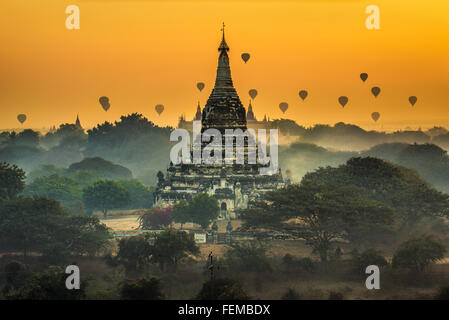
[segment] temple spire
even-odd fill
[[[218,64],[216,78],[214,87],[210,95],[202,112],[202,131],[203,131],[209,128],[216,128],[224,131],[226,128],[238,128],[246,130],[246,112],[234,87],[232,80],[228,54],[229,48],[225,40],[224,28],[225,26],[223,22],[222,35],[222,39],[218,51],[219,51]]]
[[[201,110],[200,103],[198,100],[198,104],[196,114],[194,120],[199,121],[197,120],[201,120]]]
[[[224,29],[225,31],[225,25],[223,21],[223,25],[221,30],[222,32],[222,40],[220,45],[218,49],[220,51],[229,51],[229,48],[225,40],[225,34]]]

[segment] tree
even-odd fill
[[[33,300],[78,300],[86,298],[85,292],[87,286],[87,282],[81,279],[80,289],[74,290],[67,290],[65,283],[67,276],[68,276],[63,268],[58,266],[51,266],[43,272],[33,274],[31,278],[17,293],[7,296],[8,299]]]
[[[37,252],[58,263],[62,262],[71,255],[81,255],[85,254],[94,255],[106,249],[109,245],[112,236],[109,229],[95,217],[77,216],[69,216],[64,208],[57,201],[43,197],[38,198],[25,198],[8,201],[0,210],[0,241],[2,248],[9,251],[18,250],[23,252],[25,258],[29,252]]]
[[[121,264],[129,271],[133,271],[141,269],[149,263],[151,254],[152,253],[151,238],[149,234],[140,235],[127,238],[123,238],[118,241],[118,250],[117,255],[114,259],[116,263]]]
[[[199,248],[196,244],[192,236],[190,236],[187,232],[171,229],[167,229],[157,235],[151,248],[151,261],[160,265],[161,270],[164,270],[164,266],[168,264],[176,268],[177,264],[189,255],[195,256],[199,254]]]
[[[188,201],[183,199],[175,204],[173,207],[171,215],[173,219],[174,222],[180,223],[181,227],[181,231],[184,224],[188,222],[191,221],[191,218],[189,210],[189,205]]]
[[[210,196],[206,193],[200,193],[192,199],[189,203],[190,211],[192,215],[192,222],[199,224],[204,230],[208,227],[210,223],[218,217],[219,213],[219,208],[218,201],[214,197]]]
[[[96,217],[75,215],[67,217],[66,228],[63,235],[60,239],[66,243],[65,247],[67,251],[73,254],[93,256],[105,251],[110,247],[113,236],[111,230]]]
[[[449,191],[449,157],[446,151],[439,147],[433,144],[411,144],[400,153],[397,160],[398,163],[409,168],[416,169],[423,178],[440,188],[440,190]]]
[[[88,187],[83,190],[83,200],[86,207],[93,210],[95,209],[103,212],[104,218],[107,218],[107,214],[108,210],[122,208],[128,205],[130,201],[130,196],[128,191],[124,187],[113,181],[109,180],[102,180],[96,182],[91,186]]]
[[[43,196],[57,200],[61,202],[63,206],[67,207],[71,202],[78,201],[82,201],[82,188],[77,182],[70,178],[53,174],[53,175],[41,177],[36,178],[35,180],[26,186],[24,193],[25,195],[36,196]]]
[[[143,178],[152,172],[151,179],[146,178],[145,182],[151,181],[155,183],[157,171],[165,168],[168,154],[173,143],[169,141],[170,134],[173,129],[169,127],[159,127],[140,114],[134,113],[128,115],[122,116],[119,121],[112,123],[105,122],[88,131],[88,143],[84,153],[87,157],[101,157],[120,164],[124,164],[131,169],[136,176]],[[147,164],[142,167],[142,163]]]
[[[250,299],[249,295],[245,291],[241,283],[236,280],[225,278],[216,279],[207,281],[203,284],[202,288],[197,295],[195,299],[200,300],[246,300]]]
[[[183,224],[187,222],[191,222],[199,224],[204,230],[208,227],[212,221],[218,217],[219,213],[219,209],[218,202],[215,198],[210,196],[206,193],[200,193],[188,201],[182,200],[176,204],[173,209],[173,217],[174,221]]]
[[[395,209],[398,225],[401,230],[408,231],[413,227],[424,217],[441,216],[449,214],[449,195],[441,193],[430,186],[413,170],[378,159],[370,157],[364,158],[352,158],[344,165],[335,168],[329,167],[325,168],[321,168],[304,176],[303,180],[311,180],[316,182],[329,183],[337,183],[346,186],[356,186],[362,191],[362,195],[366,198],[378,201]]]
[[[101,178],[105,179],[117,180],[126,179],[132,179],[132,173],[128,168],[118,165],[99,157],[94,157],[92,158],[85,158],[80,162],[71,164],[68,170],[70,173],[82,170],[94,171],[98,173]]]
[[[120,291],[120,295],[121,299],[126,300],[163,300],[164,296],[161,289],[161,284],[159,279],[152,277],[150,278],[143,278],[135,280],[131,279],[125,280],[122,285]]]
[[[15,165],[11,165],[4,162],[0,164],[0,204],[4,201],[16,198],[23,190],[25,186],[25,172],[21,169]]]
[[[393,213],[390,207],[375,201],[365,199],[358,188],[344,186],[333,183],[319,183],[304,179],[300,185],[290,185],[283,189],[266,193],[263,200],[255,202],[252,207],[241,212],[241,218],[244,222],[243,229],[254,229],[261,228],[289,233],[306,240],[306,244],[312,247],[315,253],[319,254],[321,261],[326,262],[333,243],[343,239],[353,242],[374,241],[378,235],[388,231],[388,227],[393,223]]]
[[[4,270],[6,283],[2,290],[3,296],[7,297],[15,293],[19,292],[20,288],[24,286],[29,279],[30,273],[27,269],[25,265],[17,261],[11,261],[5,265]]]
[[[155,207],[142,213],[139,218],[140,228],[144,230],[158,230],[162,228],[166,227],[172,224],[172,216],[171,218],[172,207],[162,209]]]
[[[393,257],[392,264],[394,268],[400,267],[410,269],[414,271],[423,272],[428,265],[444,258],[446,250],[445,245],[431,235],[423,235],[421,236],[412,238],[401,244],[396,251]]]
[[[54,235],[63,223],[63,219],[67,214],[66,212],[56,200],[48,199],[44,197],[38,198],[26,198],[7,201],[0,209],[0,242],[5,249],[22,251],[25,259],[28,252],[33,251],[42,252],[46,247],[54,239]]]
[[[151,208],[154,202],[154,198],[152,190],[136,179],[131,179],[127,180],[121,180],[117,182],[122,186],[129,192],[130,196],[130,205],[127,207],[130,209],[136,209]]]

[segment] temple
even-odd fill
[[[220,206],[220,217],[224,219],[236,218],[236,210],[247,208],[252,200],[260,199],[265,192],[275,190],[285,185],[280,169],[269,175],[261,175],[259,169],[265,165],[258,162],[251,164],[246,162],[238,165],[236,160],[231,164],[224,162],[220,164],[181,164],[175,165],[171,162],[165,176],[162,172],[158,172],[158,183],[155,195],[155,205],[163,207],[173,204],[183,199],[189,199],[199,193],[205,192],[217,199]],[[219,53],[217,73],[214,87],[202,111],[199,102],[194,120],[200,121],[202,133],[208,129],[218,129],[222,134],[225,140],[225,129],[240,129],[245,132],[247,128],[248,121],[257,121],[253,113],[251,103],[247,113],[233,85],[228,55],[229,47],[226,42],[223,28],[222,39],[218,49]],[[247,159],[249,144],[245,146],[245,159]],[[204,143],[200,146],[204,149]]]

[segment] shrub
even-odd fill
[[[267,250],[262,243],[254,241],[249,241],[247,242],[239,243],[235,242],[230,244],[230,248],[226,251],[225,256],[225,261],[228,266],[232,266],[232,269],[237,269],[243,271],[251,271],[258,272],[273,271],[266,255]]]
[[[153,277],[151,278],[143,278],[135,280],[128,279],[123,282],[120,291],[120,295],[121,299],[126,300],[163,300],[164,296],[161,289],[161,284],[159,279]]]
[[[394,268],[402,267],[410,269],[414,271],[421,272],[431,263],[433,263],[443,258],[446,251],[445,246],[437,239],[430,235],[422,235],[422,236],[410,239],[400,245],[394,254],[392,264]]]
[[[287,253],[283,258],[283,265],[288,269],[296,271],[300,271],[308,273],[313,273],[317,271],[317,264],[312,259],[308,257],[300,258],[296,258],[291,255]]]
[[[78,300],[86,297],[85,292],[87,285],[86,281],[81,281],[80,289],[74,290],[67,290],[65,283],[67,275],[62,267],[56,266],[51,266],[43,272],[33,274],[30,279],[14,294],[6,295],[7,299],[44,300]]]
[[[221,278],[223,279],[218,279],[206,281],[203,285],[202,288],[196,297],[196,299],[201,300],[248,300],[249,297],[243,288],[240,282],[235,280],[226,278]]]
[[[374,249],[367,249],[360,254],[355,248],[351,253],[352,257],[351,262],[355,269],[357,273],[365,274],[366,267],[370,265],[375,265],[379,267],[383,267],[388,265],[387,260],[382,256],[381,252]]]
[[[141,213],[139,218],[140,228],[144,230],[157,230],[168,226],[172,224],[172,218],[171,214],[172,210],[172,207],[167,207],[169,208],[162,209],[154,207],[149,210]]]
[[[116,258],[107,258],[110,264],[114,265],[114,259],[116,263],[124,265],[127,271],[132,271],[136,270],[141,269],[148,264],[150,259],[151,253],[151,240],[149,234],[145,234],[127,238],[123,238],[118,241],[118,250]]]

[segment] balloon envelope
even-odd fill
[[[109,111],[108,110],[110,107],[109,98],[105,96],[103,96],[99,98],[99,101],[105,111]]]
[[[409,99],[410,104],[413,106],[414,106],[417,101],[417,97],[415,96],[410,96]]]
[[[25,114],[18,114],[17,118],[20,123],[23,124],[26,120],[27,118]]]
[[[164,106],[161,104],[159,104],[155,106],[155,108],[156,112],[160,115],[164,110]]]
[[[373,112],[371,115],[372,118],[376,123],[377,121],[380,117],[380,114],[377,112]]]
[[[377,97],[381,91],[382,90],[378,87],[373,87],[371,90],[371,91],[375,98],[376,97]]]
[[[300,92],[299,90],[299,95],[302,100],[305,100],[308,95],[308,92],[305,90],[301,90]]]
[[[338,98],[338,100],[342,107],[346,107],[345,106],[348,102],[349,98],[348,100],[348,97],[344,96],[342,96]]]
[[[248,53],[242,53],[241,58],[242,56],[242,59],[245,63],[249,60],[250,56],[250,54]]]
[[[255,89],[251,89],[250,91],[249,89],[249,94],[252,99],[255,99],[256,95],[257,97],[258,91]]]
[[[361,79],[364,83],[367,79],[368,77],[368,74],[366,73],[361,73],[360,76]]]
[[[198,88],[200,92],[204,89],[205,85],[203,82],[198,82],[197,84],[197,88]]]
[[[284,102],[281,102],[279,105],[280,110],[284,113],[287,111],[288,107],[288,103]]]

